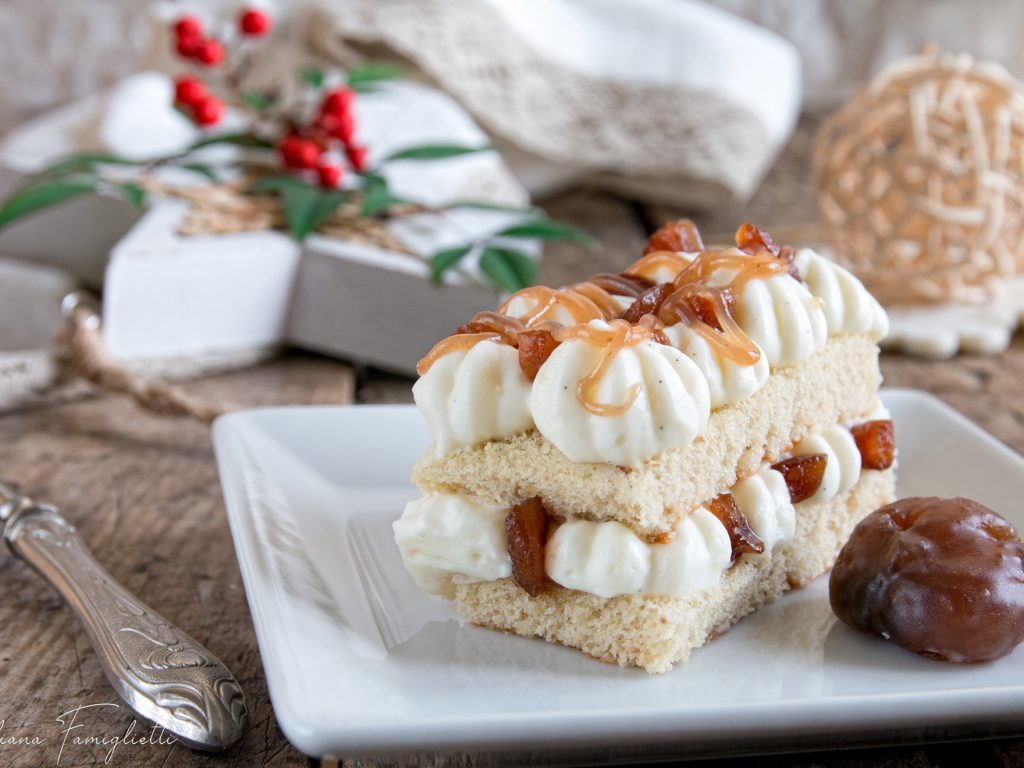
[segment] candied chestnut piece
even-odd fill
[[[890,639],[906,649],[934,659],[957,662],[991,661],[1006,655],[1024,639],[1024,546],[1012,524],[990,509],[966,498],[941,499],[933,498],[907,498],[879,508],[859,524],[840,553],[830,578],[830,601],[835,615],[850,626]]]
[[[891,420],[872,420],[852,427],[851,432],[862,458],[862,467],[866,469],[884,470],[892,466],[895,456],[895,441],[893,425]]]
[[[747,253],[753,254],[763,250],[768,251],[774,255],[779,256],[781,249],[767,232],[757,227],[751,222],[746,222],[739,227],[735,236],[736,244],[739,249]]]
[[[539,497],[533,497],[515,506],[506,516],[505,527],[514,580],[532,597],[537,597],[545,583],[545,551],[548,516]]]
[[[699,252],[704,250],[704,245],[696,226],[690,219],[679,219],[665,224],[652,234],[644,251],[645,255],[652,252],[659,251],[688,252]]]
[[[732,553],[731,558],[733,562],[746,553],[763,553],[765,548],[763,541],[750,527],[747,519],[738,506],[732,494],[727,492],[720,495],[711,502],[708,507],[711,512],[723,525],[728,533],[732,547]]]
[[[715,303],[710,296],[702,294],[694,294],[687,297],[686,302],[697,316],[707,325],[719,331],[723,330],[722,324],[715,307]],[[735,299],[730,291],[725,289],[718,290],[725,305],[726,310],[731,317],[735,317]]]
[[[638,323],[644,315],[656,314],[665,300],[673,291],[673,285],[668,283],[653,286],[645,291],[620,315],[621,319],[633,324]]]
[[[530,382],[534,380],[540,368],[559,344],[550,331],[543,329],[522,330],[518,335],[519,347],[519,363],[523,373]]]
[[[807,455],[795,456],[772,465],[772,469],[782,474],[790,494],[791,501],[795,504],[811,497],[818,489],[824,476],[828,458],[826,454],[809,454]]]

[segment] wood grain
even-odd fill
[[[223,509],[207,427],[182,419],[163,419],[143,413],[122,397],[102,397],[0,419],[0,471],[38,499],[58,504],[96,556],[114,576],[156,610],[197,638],[234,670],[247,696],[251,724],[245,740],[220,764],[244,766],[305,766],[308,761],[287,743],[273,719],[251,623]],[[5,594],[0,603],[0,720],[6,721],[0,737],[43,737],[47,743],[37,747],[0,744],[0,766],[54,766],[58,758],[62,727],[55,718],[76,707],[116,702],[86,639],[57,596],[23,564],[5,555],[0,558],[0,580]],[[349,366],[321,359],[295,357],[192,385],[194,393],[247,406],[289,403],[349,403],[354,398],[354,377]],[[177,746],[125,744],[117,749],[111,765],[167,766],[208,766],[212,760]],[[82,734],[112,737],[123,733],[134,719],[124,708],[96,707],[81,713]],[[67,744],[59,765],[101,765],[108,748]]]

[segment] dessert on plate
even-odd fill
[[[893,498],[895,454],[891,421],[876,395],[880,382],[877,342],[887,333],[886,313],[853,275],[810,250],[781,247],[751,223],[738,228],[735,248],[706,250],[692,222],[669,223],[652,236],[644,255],[620,274],[600,274],[566,288],[530,287],[512,295],[496,312],[483,312],[437,344],[421,362],[414,395],[434,441],[412,470],[423,497],[410,503],[393,528],[405,565],[422,589],[453,599],[466,619],[479,625],[571,646],[606,661],[662,673],[753,610],[828,570],[856,522]]]

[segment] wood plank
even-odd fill
[[[114,576],[164,616],[200,640],[232,668],[245,690],[252,723],[244,740],[221,765],[305,766],[308,761],[286,742],[273,717],[250,618],[224,512],[207,428],[188,420],[158,418],[142,412],[124,397],[102,396],[96,399],[0,418],[0,475],[17,481],[33,496],[59,505],[98,558]],[[54,719],[75,707],[119,701],[107,684],[90,645],[62,603],[25,565],[6,555],[0,558],[0,576],[6,597],[0,602],[0,719],[5,721],[2,737],[43,737],[47,742],[34,748],[0,745],[0,764],[16,766],[55,765],[62,733]],[[354,380],[350,367],[318,358],[292,357],[253,369],[189,384],[190,392],[246,406],[286,403],[345,403],[353,400]],[[113,764],[194,766],[211,764],[208,758],[175,745],[122,745]],[[123,733],[134,718],[125,709],[98,707],[83,713],[81,734],[112,737]],[[60,765],[101,765],[107,748],[67,745]]]

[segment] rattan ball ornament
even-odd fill
[[[822,125],[815,148],[820,219],[836,259],[852,269],[886,305],[984,302],[998,292],[1004,278],[1024,272],[1024,86],[998,64],[974,62],[971,57],[927,52],[890,65]]]

